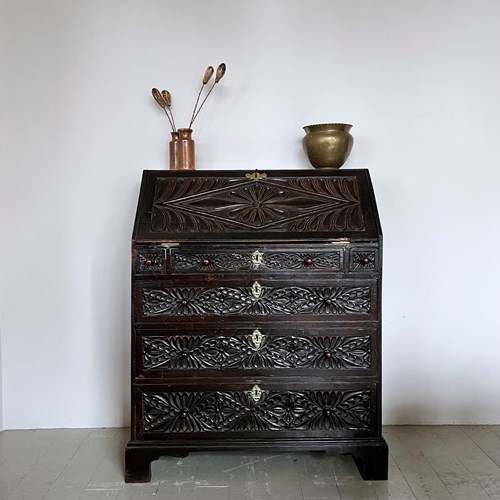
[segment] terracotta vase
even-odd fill
[[[352,149],[353,143],[353,138],[349,131],[353,126],[349,124],[336,123],[332,124],[321,124],[311,125],[303,127],[307,135],[302,139],[303,147],[313,167],[318,168],[329,168],[338,169],[345,163]]]
[[[195,144],[192,138],[192,129],[182,128],[177,130],[179,135],[177,151],[178,155],[178,161],[176,170],[195,170]]]

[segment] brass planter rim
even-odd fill
[[[321,124],[314,124],[308,125],[303,127],[304,130],[309,129],[317,129],[327,127],[337,127],[339,126],[348,127],[352,128],[352,124],[342,123],[325,123]]]

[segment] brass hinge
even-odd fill
[[[266,173],[262,173],[262,174],[256,171],[252,173],[247,173],[245,177],[250,180],[257,181],[268,178]]]

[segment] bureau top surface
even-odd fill
[[[209,171],[144,171],[133,235],[133,240],[138,242],[229,241],[299,241],[303,240],[330,241],[345,239],[352,241],[377,241],[382,237],[374,195],[368,169],[354,169],[338,171],[301,170]]]

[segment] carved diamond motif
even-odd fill
[[[218,178],[158,178],[153,201],[152,224],[153,232],[167,232],[197,231],[222,232],[237,229],[243,231],[265,230],[280,231],[298,231],[307,232],[316,231],[363,230],[364,226],[356,177],[351,176],[344,176],[332,178],[269,178],[258,181]]]

